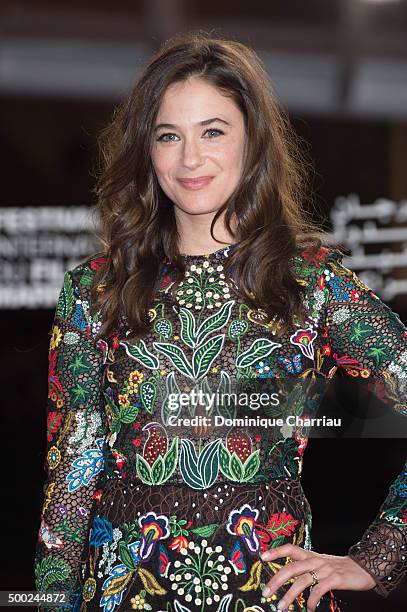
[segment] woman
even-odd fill
[[[344,557],[313,552],[311,545],[311,511],[299,481],[308,428],[286,423],[275,427],[241,426],[242,416],[280,417],[289,414],[310,416],[321,399],[317,381],[331,379],[337,370],[381,382],[399,412],[407,411],[401,400],[406,371],[406,331],[399,318],[341,263],[341,251],[323,246],[315,226],[305,222],[306,167],[284,114],[278,107],[261,61],[249,47],[199,32],[174,37],[155,54],[101,138],[103,164],[97,188],[103,250],[66,273],[55,316],[50,347],[47,478],[35,568],[37,590],[66,593],[70,606],[80,610],[229,611],[304,610],[341,609],[331,589],[375,590],[385,597],[405,574],[404,549],[407,543],[405,472],[396,479],[378,515],[359,542]],[[268,405],[239,406],[241,393],[259,387],[279,390]],[[219,399],[220,394],[235,393],[233,405]],[[365,331],[354,342],[354,324]]]

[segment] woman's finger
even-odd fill
[[[284,557],[288,557],[292,558],[296,560],[302,560],[313,554],[311,551],[307,551],[295,545],[291,544],[287,544],[275,547],[264,552],[260,555],[261,559],[265,561],[269,561],[278,558]]]
[[[313,558],[308,557],[302,561],[297,561],[287,564],[277,571],[267,584],[263,591],[264,596],[268,596],[275,592],[292,577],[297,581],[304,574],[309,574],[307,579],[310,585],[313,580],[309,571],[318,570],[318,577],[324,577],[323,566],[323,561]]]
[[[289,563],[277,571],[275,575],[268,581],[262,592],[265,597],[269,597],[273,593],[274,593],[292,577],[297,582],[301,578],[304,583],[304,574],[305,576],[306,587],[313,582],[313,579],[310,572],[313,570],[317,571],[318,579],[324,577],[323,564],[320,559],[308,558],[303,561],[296,561],[292,563]]]
[[[332,590],[333,588],[337,588],[334,578],[334,574],[331,574],[324,579],[320,581],[314,586],[312,587],[311,592],[306,603],[307,608],[307,612],[315,612],[317,607],[318,603],[324,594]]]
[[[304,590],[312,584],[313,579],[310,573],[306,574],[302,574],[293,584],[284,595],[282,599],[277,604],[279,610],[283,610],[287,608]]]

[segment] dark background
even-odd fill
[[[371,52],[375,57],[380,51],[376,28],[383,32],[382,54],[387,59],[404,60],[407,50],[398,42],[407,25],[406,2],[371,9],[361,37],[350,38],[352,45],[346,44],[349,28],[361,28],[360,14],[348,14],[339,1],[309,2],[196,2],[77,2],[8,2],[0,9],[2,41],[37,41],[38,47],[43,40],[142,41],[153,49],[163,38],[178,30],[197,26],[221,28],[226,37],[230,34],[257,47],[299,52],[338,53],[343,62],[335,101],[323,108],[287,100],[291,118],[298,133],[309,143],[309,151],[315,163],[314,190],[322,221],[328,223],[329,211],[337,196],[355,193],[367,204],[382,196],[397,201],[407,198],[407,118],[397,106],[369,107],[352,110],[348,95],[353,82],[355,57]],[[25,85],[0,70],[1,206],[91,205],[97,134],[110,119],[119,95],[83,92],[78,94],[56,82],[54,90],[41,91],[42,74]],[[53,310],[2,311],[1,376],[3,426],[2,431],[2,561],[0,590],[33,590],[33,558],[42,501],[48,343]],[[344,555],[374,518],[391,482],[403,467],[406,446],[404,438],[355,440],[311,439],[304,457],[303,486],[313,510],[313,547],[319,552]],[[348,610],[401,611],[406,609],[407,580],[386,600],[372,592],[341,593],[349,603]],[[407,322],[407,295],[387,303]],[[165,24],[152,10],[168,15]],[[286,32],[286,37],[271,37],[272,32]],[[312,38],[309,28],[323,28]],[[134,74],[140,60],[134,58]],[[328,29],[332,36],[320,34]]]

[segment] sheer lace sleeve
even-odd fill
[[[323,286],[326,297],[326,310],[325,333],[338,367],[344,365],[361,369],[371,382],[370,389],[380,398],[386,397],[388,404],[397,412],[407,416],[407,331],[399,317],[360,280],[355,273],[344,266],[337,251],[333,251],[321,271],[320,281]],[[348,555],[369,573],[376,582],[375,591],[385,597],[397,586],[407,571],[407,464],[394,481],[372,524],[368,526],[360,541],[350,547]]]
[[[63,287],[60,293],[51,333],[49,356],[46,453],[44,467],[46,474],[44,489],[44,499],[35,554],[35,584],[38,591],[67,593],[69,606],[57,610],[71,609],[76,600],[80,600],[80,571],[88,535],[90,511],[96,497],[98,476],[103,470],[102,442],[105,431],[101,417],[100,400],[101,354],[98,350],[92,334],[88,300],[83,299],[81,291],[89,284],[89,266],[81,265],[65,274]]]

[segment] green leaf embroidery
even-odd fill
[[[219,459],[218,450],[220,439],[214,440],[206,445],[197,458],[196,450],[191,440],[183,439],[182,442],[180,457],[180,471],[185,482],[193,489],[202,489],[210,487],[215,481],[217,477],[219,469]]]
[[[134,422],[138,414],[139,410],[137,406],[130,405],[128,406],[122,406],[120,407],[119,418],[122,423],[124,423],[128,424]]]
[[[232,478],[238,481],[242,481],[243,471],[243,467],[242,463],[240,459],[236,454],[237,453],[233,452],[230,462],[230,469],[232,476]]]
[[[153,483],[155,484],[162,481],[162,478],[164,474],[164,462],[163,458],[160,454],[154,462],[152,468],[151,467],[152,479]]]
[[[221,351],[224,343],[224,335],[219,335],[209,339],[194,352],[193,357],[193,368],[194,378],[201,378],[207,373],[210,367]]]
[[[161,482],[165,482],[173,473],[176,467],[178,455],[178,438],[174,438],[172,441],[171,446],[167,453],[166,453],[164,457],[165,469],[162,480]]]
[[[92,284],[94,276],[94,272],[91,268],[87,267],[84,271],[80,279],[80,284],[90,287]]]
[[[260,466],[260,456],[259,458],[260,448],[250,455],[247,459],[244,464],[244,481],[250,480],[257,472]]]
[[[143,456],[137,453],[136,458],[136,469],[138,474],[143,482],[150,485],[152,484],[152,477],[150,465],[146,461]]]
[[[351,327],[349,339],[353,342],[359,344],[363,344],[366,338],[371,336],[376,332],[372,326],[366,324],[363,319],[358,321],[356,321]]]
[[[64,282],[63,287],[61,291],[56,309],[56,315],[66,320],[72,309],[74,302],[74,293],[72,280],[71,275],[67,272],[64,277]]]
[[[193,315],[190,311],[185,308],[180,308],[179,315],[181,323],[181,330],[180,335],[183,342],[188,346],[192,348],[195,346],[195,319]]]
[[[136,344],[132,345],[124,341],[120,341],[120,345],[124,346],[127,355],[136,360],[146,367],[152,369],[159,369],[159,359],[152,353],[148,349],[144,341],[145,340],[140,339]]]
[[[192,378],[193,375],[191,366],[187,359],[183,350],[176,345],[168,343],[158,343],[154,342],[154,347],[160,352],[166,355],[171,361],[175,368],[185,375]]]
[[[219,449],[220,469],[223,474],[230,479],[234,479],[233,478],[230,468],[230,463],[231,455],[230,453],[223,443],[221,443]]]
[[[379,367],[386,360],[391,360],[391,355],[389,349],[386,345],[381,345],[379,346],[374,346],[368,349],[366,353],[367,356],[371,357],[377,367]]]
[[[208,488],[215,482],[218,475],[219,467],[219,456],[218,449],[220,440],[214,440],[206,445],[203,449],[198,458],[198,462],[197,464],[198,470],[202,476],[204,488]]]
[[[134,570],[138,567],[133,556],[130,552],[125,542],[121,541],[118,546],[119,552],[119,556],[121,560],[126,566],[129,570]]]
[[[269,545],[269,548],[275,548],[279,546],[284,543],[285,537],[286,536],[279,536],[272,540],[270,547]]]
[[[170,448],[164,456],[160,455],[156,458],[151,467],[141,454],[137,454],[136,463],[136,468],[142,481],[148,484],[158,485],[164,483],[173,473],[176,467],[178,454],[178,438],[173,438]]]
[[[213,524],[210,524],[190,529],[190,532],[195,534],[203,538],[208,538],[213,535],[213,534],[219,526],[219,524],[215,523],[211,523]]]
[[[71,370],[74,375],[76,375],[91,369],[91,365],[88,358],[85,354],[79,354],[76,354],[73,360],[69,366],[68,364],[68,369]]]
[[[259,360],[263,359],[269,355],[273,351],[282,345],[274,342],[267,338],[259,338],[252,342],[249,348],[238,356],[236,360],[236,366],[240,368],[248,367],[253,364]]]
[[[250,480],[258,472],[260,465],[260,449],[252,452],[243,464],[235,452],[231,453],[223,443],[221,443],[219,449],[220,470],[228,479],[240,482],[245,482]]]
[[[215,313],[203,321],[197,331],[196,336],[196,344],[200,344],[209,334],[220,329],[229,321],[231,314],[231,309],[236,300],[232,300],[227,302]]]
[[[87,398],[91,395],[91,390],[89,389],[87,384],[83,384],[77,383],[75,387],[72,388],[72,392],[70,394],[72,405],[73,407],[78,405],[82,403],[82,404],[86,403]]]
[[[71,568],[63,559],[52,555],[48,555],[42,559],[39,563],[36,563],[35,567],[36,587],[38,591],[47,591],[47,589],[57,582],[67,579],[71,572]]]
[[[179,465],[182,476],[185,482],[193,489],[203,489],[203,484],[202,479],[197,469],[197,462],[196,451],[192,442],[192,441],[183,439],[181,443],[180,463]]]

